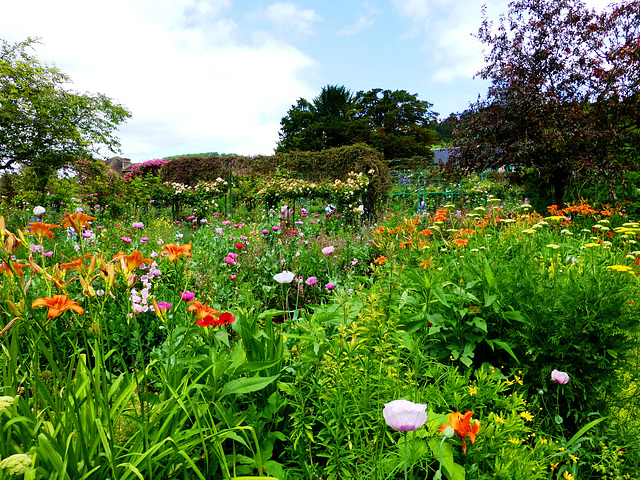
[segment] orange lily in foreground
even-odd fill
[[[55,228],[61,228],[60,225],[49,224],[42,222],[30,222],[28,227],[26,228],[30,233],[31,235],[35,235],[39,237],[47,236],[49,239],[53,239],[53,232],[50,231]]]
[[[185,255],[191,258],[192,254],[191,255],[192,244],[190,243],[179,246],[175,244],[171,243],[172,244],[167,244],[160,254],[168,254],[169,261],[174,261],[182,255]]]
[[[20,277],[24,277],[24,271],[23,273],[22,268],[30,266],[29,264],[23,264],[11,262],[11,267],[4,263],[0,263],[0,273],[5,273],[12,277],[13,277],[13,272],[17,273]]]
[[[472,411],[467,411],[464,415],[460,412],[450,413],[449,416],[450,423],[441,426],[438,432],[440,433],[448,427],[452,427],[455,433],[461,437],[463,446],[463,452],[466,453],[466,446],[465,437],[468,436],[472,444],[476,442],[476,437],[480,430],[481,426],[479,420],[475,419],[471,421],[473,413]]]
[[[137,250],[134,250],[131,255],[127,255],[122,252],[120,252],[112,258],[119,261],[125,276],[128,277],[130,274],[144,263],[151,264],[154,262],[148,258],[143,258],[141,252]]]
[[[61,221],[62,225],[66,227],[72,227],[78,235],[81,235],[83,225],[90,229],[90,225],[88,223],[89,220],[94,220],[97,218],[80,212],[77,212],[72,214],[67,214],[66,218]]]
[[[196,312],[197,316],[197,324],[202,327],[211,326],[215,326],[219,324],[219,319],[218,315],[220,312],[212,308],[207,305],[204,305],[200,302],[195,300],[191,302],[188,308],[188,312]]]
[[[55,295],[52,297],[46,297],[37,299],[33,302],[32,307],[42,306],[49,307],[48,316],[49,320],[55,318],[65,311],[70,309],[79,314],[85,313],[84,312],[83,308],[75,301],[68,298],[67,295]]]

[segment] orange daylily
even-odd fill
[[[30,222],[28,227],[26,228],[31,234],[36,236],[41,237],[47,236],[48,238],[53,239],[53,232],[50,231],[55,228],[61,228],[60,225],[49,224],[42,222]]]
[[[476,442],[476,437],[480,430],[481,426],[479,420],[475,419],[471,421],[473,413],[472,411],[467,411],[464,415],[460,412],[454,412],[449,414],[449,419],[450,423],[441,426],[438,432],[440,433],[448,427],[452,427],[455,433],[461,437],[463,446],[463,453],[466,453],[466,444],[465,437],[468,436],[472,444]]]
[[[218,314],[220,314],[220,312],[196,300],[190,302],[188,309],[189,312],[196,312],[197,316],[197,324],[202,327],[208,326],[210,325],[215,326],[218,324],[219,320]]]
[[[168,254],[169,261],[174,261],[182,255],[185,255],[191,258],[192,254],[191,255],[192,244],[190,243],[179,246],[175,244],[171,243],[166,245],[164,249],[161,252],[161,254]]]
[[[75,301],[68,298],[67,295],[55,295],[52,297],[46,297],[37,299],[33,302],[32,307],[42,306],[49,307],[48,315],[48,319],[52,319],[57,317],[63,312],[70,309],[79,314],[85,313],[84,312],[83,308]]]
[[[401,248],[403,248],[407,246],[412,246],[414,242],[412,241],[401,241],[399,244]]]
[[[71,214],[67,214],[65,219],[62,220],[62,225],[66,227],[72,227],[78,235],[82,235],[82,227],[85,226],[88,228],[90,228],[88,221],[97,219],[95,217],[79,212]]]
[[[66,263],[62,263],[58,266],[62,269],[68,270],[71,269],[75,269],[79,271],[81,271],[84,267],[83,263],[83,259],[88,258],[92,255],[87,253],[81,257],[73,259],[72,261]]]
[[[23,273],[22,268],[30,266],[29,264],[23,264],[11,262],[11,267],[4,263],[0,263],[0,273],[5,273],[12,277],[13,277],[13,272],[17,273],[20,277],[24,277],[24,271]]]
[[[452,241],[451,243],[459,247],[466,246],[470,245],[469,244],[469,239],[457,238],[453,240]]]
[[[380,256],[374,260],[374,263],[381,265],[387,261],[388,261],[388,258],[385,256]]]
[[[131,255],[127,255],[123,252],[120,252],[113,257],[114,260],[118,260],[126,277],[144,263],[152,264],[154,262],[148,258],[143,258],[141,252],[137,250],[134,250]]]

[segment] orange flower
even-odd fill
[[[153,264],[152,260],[147,258],[143,258],[141,252],[134,250],[131,255],[127,255],[123,252],[120,252],[112,258],[119,261],[125,276],[128,277],[130,274],[144,263]]]
[[[379,234],[380,234],[384,233],[386,229],[385,226],[382,226],[374,230],[374,233]]]
[[[388,258],[385,256],[380,256],[374,260],[374,263],[381,265],[387,261],[388,261]]]
[[[83,225],[90,229],[90,225],[88,223],[89,220],[95,220],[96,218],[81,212],[77,212],[72,214],[67,214],[65,219],[62,220],[62,225],[66,227],[72,227],[78,235],[81,235]]]
[[[432,263],[431,259],[427,259],[420,263],[419,262],[419,266],[424,268],[423,269],[425,270],[430,267],[430,268],[434,268],[434,264]]]
[[[168,254],[169,261],[174,261],[182,255],[185,255],[191,258],[192,254],[191,255],[192,244],[190,243],[179,246],[173,243],[171,244],[167,244],[160,254]]]
[[[418,235],[422,235],[427,236],[432,234],[432,231],[428,229],[424,229],[419,232]]]
[[[455,433],[461,437],[463,445],[463,452],[466,453],[466,444],[465,437],[468,436],[472,444],[476,442],[476,437],[480,430],[481,426],[479,420],[475,419],[471,423],[471,419],[473,412],[471,411],[467,411],[464,415],[460,412],[450,413],[449,416],[450,423],[443,425],[439,428],[439,434],[448,427],[452,427]]]
[[[198,301],[195,300],[191,302],[188,308],[188,312],[196,312],[197,318],[197,324],[202,327],[211,326],[216,326],[220,324],[220,321],[218,315],[220,312]]]
[[[53,224],[49,224],[42,222],[30,222],[27,228],[31,235],[35,235],[39,237],[47,236],[48,238],[53,239],[53,232],[49,231],[55,228],[60,228],[60,226]]]
[[[412,241],[403,241],[399,243],[400,247],[403,248],[406,246],[410,246],[413,245],[414,242]]]
[[[469,242],[469,240],[467,239],[458,238],[453,240],[452,239],[452,243],[457,246],[460,247],[464,246],[468,246]]]
[[[11,262],[11,269],[6,263],[0,263],[0,273],[5,273],[11,277],[13,277],[13,272],[17,273],[21,277],[25,276],[24,275],[22,268],[29,266],[29,264],[23,264]]]
[[[83,255],[82,257],[76,258],[70,262],[64,263],[62,263],[58,266],[62,269],[68,270],[71,269],[75,269],[78,271],[82,271],[84,267],[82,260],[85,258],[89,258],[91,255],[87,253],[87,254]]]
[[[71,300],[65,295],[55,295],[52,297],[48,297],[36,299],[32,304],[32,308],[39,306],[44,306],[49,307],[48,316],[49,320],[55,318],[66,310],[70,309],[79,314],[85,313],[83,309],[76,301]]]

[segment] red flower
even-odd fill
[[[239,249],[241,249],[245,246],[241,243],[235,243],[235,247]]]
[[[232,316],[230,312],[224,312],[219,315],[219,318],[220,324],[225,324],[225,323],[229,324],[235,321],[235,316]]]

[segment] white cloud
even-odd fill
[[[266,10],[266,17],[280,28],[287,29],[294,29],[301,33],[308,34],[312,33],[313,23],[323,20],[313,9],[302,9],[293,2],[277,2],[268,6]]]
[[[306,83],[318,66],[311,58],[289,45],[262,37],[259,43],[238,41],[240,25],[226,14],[231,2],[227,0],[138,0],[115,0],[99,5],[81,0],[66,0],[54,3],[47,0],[25,0],[4,9],[0,24],[5,39],[11,42],[22,40],[28,35],[41,37],[44,44],[36,48],[35,54],[39,59],[53,62],[74,81],[73,87],[80,91],[101,92],[130,108],[133,117],[119,129],[124,155],[136,161],[173,154],[212,151],[246,154],[273,153],[281,118],[297,97],[312,95],[313,89]],[[305,13],[299,25],[312,21],[315,16]]]

